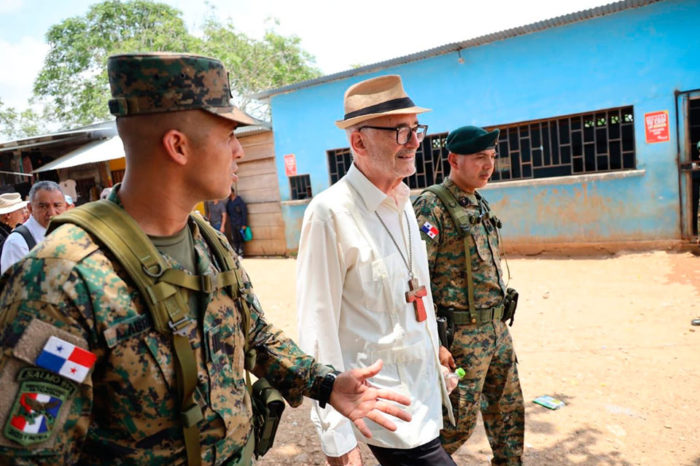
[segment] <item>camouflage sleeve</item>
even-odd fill
[[[314,399],[319,399],[320,385],[325,376],[333,368],[317,363],[313,357],[303,352],[294,341],[287,337],[283,332],[267,321],[257,298],[253,294],[251,314],[249,345],[256,351],[256,365],[253,372],[257,377],[266,377],[270,383],[278,389],[292,407],[297,407],[302,403],[304,395]],[[245,280],[250,283],[249,277],[244,273]],[[251,286],[249,293],[254,293]]]
[[[30,259],[24,261],[10,273],[3,275],[0,285],[0,400],[0,463],[25,464],[72,464],[78,461],[83,442],[90,423],[93,402],[92,381],[89,372],[84,380],[72,380],[47,369],[48,365],[42,356],[50,338],[59,338],[61,342],[88,350],[92,348],[94,341],[89,335],[87,317],[79,315],[80,304],[69,298],[62,288],[55,285],[54,268],[41,259]],[[74,273],[68,277],[72,287],[80,292],[81,280]],[[88,306],[81,309],[89,312]]]
[[[417,197],[413,205],[419,227],[421,231],[421,238],[425,241],[426,245],[429,265],[429,270],[431,277],[434,273],[435,267],[440,246],[442,223],[439,209],[436,208],[436,203],[439,202],[436,195],[430,192],[424,192]]]

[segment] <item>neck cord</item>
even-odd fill
[[[407,228],[408,232],[408,262],[397,242],[386,225],[382,219],[376,211],[374,212],[377,217],[397,249],[401,257],[409,272],[409,278],[413,279],[414,277],[412,269],[412,256],[411,235],[411,231],[408,220],[405,210],[403,212],[406,219]]]

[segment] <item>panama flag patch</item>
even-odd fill
[[[83,382],[95,362],[96,358],[95,354],[67,342],[55,336],[51,336],[40,353],[35,362],[37,366],[44,368],[79,383]]]
[[[421,231],[425,233],[427,235],[432,239],[433,239],[439,234],[439,230],[434,226],[430,223],[426,221],[421,227]]]

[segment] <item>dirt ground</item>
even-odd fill
[[[525,465],[700,465],[700,327],[691,327],[691,320],[700,317],[700,258],[690,254],[657,251],[590,258],[510,258],[511,285],[520,292],[520,303],[512,333],[519,360],[519,369],[526,405]],[[295,302],[295,261],[291,259],[246,259],[244,263],[269,319],[293,338],[297,336]],[[257,465],[322,465],[324,458],[309,416],[308,400],[300,409],[286,409],[274,447]],[[489,465],[491,452],[480,421],[476,433],[454,456],[459,465]],[[535,405],[531,400],[540,395],[550,395],[565,401],[566,406],[554,411]],[[365,465],[377,464],[363,444]]]

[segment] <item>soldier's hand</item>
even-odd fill
[[[393,401],[405,405],[409,405],[411,401],[408,397],[387,389],[379,389],[371,385],[367,380],[377,374],[381,369],[383,364],[380,359],[372,365],[363,369],[354,369],[344,372],[337,376],[328,402],[339,412],[351,420],[365,437],[371,438],[371,433],[362,419],[366,418],[391,431],[396,431],[396,425],[382,413],[390,415],[406,421],[411,421],[411,416],[394,404],[386,401]]]
[[[456,370],[456,364],[452,355],[448,349],[444,346],[440,346],[439,351],[439,358],[440,364],[452,370]]]

